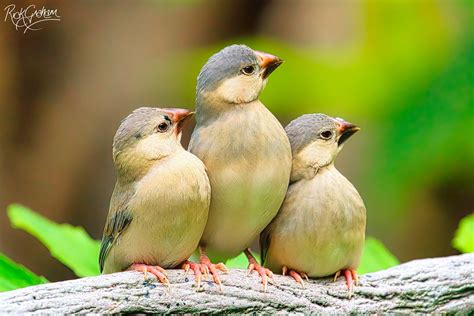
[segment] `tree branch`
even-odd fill
[[[204,291],[195,292],[194,277],[178,270],[171,270],[167,273],[172,284],[170,291],[153,279],[145,280],[144,275],[137,272],[126,272],[54,283],[30,287],[0,294],[0,313],[52,313],[56,314],[85,313],[244,313],[258,312],[273,313],[277,312],[298,313],[366,313],[397,312],[406,313],[461,312],[465,313],[474,311],[474,253],[442,258],[416,260],[387,270],[361,276],[360,285],[356,287],[352,299],[348,299],[343,277],[334,284],[329,278],[307,282],[304,290],[288,277],[276,276],[277,285],[270,285],[266,293],[262,292],[262,287],[256,275],[246,276],[246,271],[234,270],[222,277],[224,285],[221,293],[211,282],[204,282]]]

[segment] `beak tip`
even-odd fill
[[[338,142],[339,147],[342,144],[350,137],[361,129],[360,127],[352,123],[348,122],[341,118],[337,117],[335,119],[337,123],[338,127],[337,128],[340,135]]]
[[[255,51],[256,56],[259,60],[259,65],[262,70],[262,78],[265,79],[277,68],[284,62],[284,60],[278,57],[271,54],[259,51]]]
[[[270,64],[276,64],[276,63],[280,64],[284,62],[284,60],[279,57],[265,52],[259,51],[256,50],[255,53],[260,62],[261,67],[265,67]]]

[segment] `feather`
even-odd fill
[[[131,213],[126,210],[118,211],[113,214],[107,222],[105,227],[100,250],[99,257],[99,262],[100,272],[102,272],[104,266],[105,260],[113,245],[120,236],[123,231],[129,226],[133,218]]]

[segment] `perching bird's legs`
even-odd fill
[[[250,250],[250,249],[247,248],[244,252],[249,262],[248,269],[248,274],[252,274],[250,273],[255,270],[260,276],[262,280],[263,288],[265,292],[267,288],[268,279],[272,284],[274,283],[273,274],[269,269],[265,268],[260,265],[252,254]]]
[[[221,286],[222,284],[221,280],[220,279],[218,271],[227,272],[229,271],[223,263],[213,264],[208,257],[205,252],[205,247],[203,246],[199,246],[200,256],[200,262],[199,266],[201,267],[201,271],[206,279],[209,274],[211,274],[215,283],[217,284],[220,290],[222,290]]]
[[[289,274],[295,281],[301,285],[303,289],[305,288],[303,280],[303,278],[309,281],[308,275],[304,272],[298,272],[294,270],[290,269],[287,268],[289,267],[283,266],[282,269],[282,275],[284,275]]]
[[[201,290],[202,275],[204,272],[204,267],[200,264],[192,262],[188,260],[186,260],[181,266],[181,268],[185,270],[185,272],[192,271],[195,276],[195,278],[197,286],[197,291]]]
[[[358,276],[356,270],[349,268],[351,269],[347,269],[341,270],[336,272],[334,278],[334,283],[341,274],[341,271],[343,271],[344,276],[346,280],[347,287],[349,292],[349,298],[351,298],[353,291],[353,284],[358,285]]]
[[[153,275],[162,283],[168,287],[170,286],[170,283],[166,275],[166,270],[158,266],[149,265],[145,264],[138,263],[134,263],[126,270],[132,270],[141,272],[145,273],[145,278],[149,272],[151,274]]]

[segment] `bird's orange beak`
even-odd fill
[[[284,62],[282,59],[276,56],[263,52],[259,51],[255,51],[255,55],[256,54],[259,61],[259,65],[261,70],[261,75],[262,79],[266,79],[274,70]]]
[[[184,125],[184,122],[188,120],[195,112],[186,109],[174,108],[165,108],[167,109],[163,109],[170,117],[172,121],[176,126],[175,130],[176,134],[180,134]]]
[[[337,126],[337,130],[339,135],[338,144],[339,147],[341,145],[354,134],[361,129],[357,126],[352,123],[346,121],[341,118],[335,118]]]

